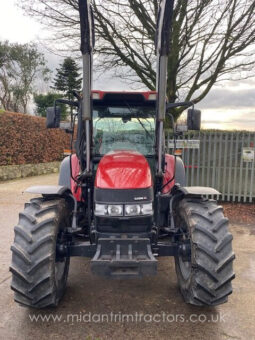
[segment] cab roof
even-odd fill
[[[93,103],[96,105],[114,106],[125,105],[128,103],[128,105],[139,106],[155,106],[156,103],[157,93],[156,91],[138,92],[129,92],[121,91],[123,92],[113,91],[101,91],[94,90],[92,93]]]

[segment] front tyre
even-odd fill
[[[202,306],[215,306],[227,302],[229,296],[232,292],[231,280],[235,277],[233,270],[233,261],[235,256],[232,250],[232,235],[228,230],[228,220],[224,217],[222,207],[218,206],[215,201],[202,199],[192,198],[194,199],[183,199],[179,204],[176,211],[176,224],[180,232],[178,240],[181,245],[179,253],[175,258],[175,265],[179,286],[185,302],[195,305]],[[187,249],[189,249],[189,255],[187,255]]]
[[[24,306],[36,308],[41,308],[53,306],[57,306],[65,291],[69,268],[70,259],[67,257],[59,257],[57,253],[57,244],[66,242],[66,235],[65,231],[70,224],[70,219],[71,213],[70,208],[65,199],[61,198],[47,199],[49,198],[37,198],[31,200],[25,207],[24,211],[19,216],[19,220],[18,224],[15,228],[15,237],[14,242],[11,248],[12,252],[12,261],[10,269],[12,273],[12,280],[11,287],[15,293],[14,300]]]

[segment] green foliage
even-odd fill
[[[69,57],[63,60],[65,61],[61,64],[59,69],[57,69],[57,73],[55,78],[54,79],[54,89],[64,94],[69,100],[73,100],[74,98],[72,91],[80,91],[81,89],[82,79],[79,72],[80,69],[76,62],[71,58]]]
[[[34,101],[36,105],[36,111],[37,115],[42,117],[46,117],[46,108],[54,106],[55,99],[60,99],[62,96],[59,94],[49,92],[51,93],[43,94],[34,94]],[[61,118],[64,119],[66,118],[68,114],[67,110],[66,105],[62,104],[60,104],[62,116]]]
[[[34,92],[35,82],[39,77],[45,81],[49,80],[50,70],[46,67],[46,63],[44,57],[37,49],[36,45],[32,44],[12,44],[7,41],[3,42],[0,42],[0,102],[3,108],[8,111],[21,112],[26,113],[28,103],[33,92]]]

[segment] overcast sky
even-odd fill
[[[213,88],[206,98],[201,102],[196,106],[202,109],[203,127],[208,128],[235,129],[240,129],[255,130],[255,70],[254,72],[254,79],[238,82],[229,82]],[[46,29],[32,19],[26,16],[15,4],[16,0],[0,0],[0,39],[15,42],[24,43],[32,41],[39,42],[39,40],[46,37],[49,33]],[[94,83],[94,88],[104,90],[128,90],[128,85],[120,82],[118,79],[112,77],[110,73],[96,79]],[[50,68],[54,69],[59,64],[59,58],[53,54],[45,52]],[[45,50],[41,44],[40,49]]]

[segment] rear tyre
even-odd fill
[[[70,224],[70,208],[64,198],[51,199],[45,198],[37,198],[31,200],[25,207],[24,211],[19,216],[19,220],[18,224],[15,228],[15,237],[14,242],[11,248],[12,252],[12,261],[10,269],[12,273],[12,279],[11,288],[15,291],[14,300],[24,306],[36,308],[41,308],[53,306],[57,306],[65,291],[69,268],[70,259],[66,257],[59,258],[56,249],[57,243],[63,244],[66,240],[65,230]]]
[[[232,287],[231,282],[235,275],[233,271],[233,261],[235,256],[232,250],[232,235],[228,230],[228,219],[224,217],[222,206],[217,206],[216,201],[192,198],[194,199],[185,199],[180,202],[177,209],[176,224],[180,229],[181,235],[178,241],[184,245],[184,249],[189,247],[191,251],[189,257],[180,250],[178,256],[175,257],[175,265],[179,286],[185,302],[195,305],[202,306],[215,306],[227,302],[229,296],[232,292]]]

